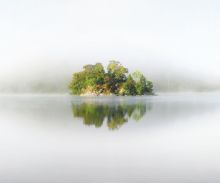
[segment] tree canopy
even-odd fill
[[[125,96],[133,96],[138,95],[153,94],[153,83],[145,78],[143,74],[137,71],[132,74],[128,74],[128,69],[123,66],[120,62],[115,61],[111,61],[108,65],[106,71],[101,63],[97,63],[93,65],[89,64],[84,66],[81,72],[74,73],[71,81],[69,87],[71,94],[76,95],[90,94],[97,95],[112,95],[110,94]]]

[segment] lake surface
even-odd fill
[[[157,96],[139,97],[73,97],[66,95],[34,95],[0,96],[0,182],[5,183],[68,183],[79,182],[100,183],[127,183],[131,182],[156,183],[190,183],[194,182],[203,183],[214,183],[220,182],[220,93],[189,93],[185,94],[161,94]]]

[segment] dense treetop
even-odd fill
[[[137,71],[132,74],[128,74],[128,69],[123,66],[120,62],[114,61],[110,61],[109,65],[108,65],[106,71],[101,63],[97,63],[93,65],[85,65],[81,72],[74,73],[69,87],[71,94],[76,95],[108,95],[133,96],[138,95],[153,94],[153,83],[145,78],[143,74]]]

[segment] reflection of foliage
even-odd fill
[[[86,125],[93,125],[98,128],[102,126],[106,118],[108,128],[112,130],[120,128],[121,126],[127,122],[128,122],[129,118],[130,118],[136,121],[140,120],[145,114],[147,109],[145,104],[138,103],[136,104],[117,104],[113,105],[109,104],[93,103],[79,103],[77,104],[73,103],[72,105],[72,109],[74,117],[78,117],[83,118],[83,123]]]

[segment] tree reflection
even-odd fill
[[[112,130],[118,129],[119,128],[131,119],[138,121],[145,115],[146,111],[151,109],[151,106],[146,106],[146,104],[140,103],[131,104],[121,103],[116,104],[100,103],[91,103],[85,102],[83,103],[72,103],[72,110],[74,117],[79,117],[83,119],[83,123],[86,125],[93,125],[98,128],[102,126],[105,120],[106,120],[108,128]]]

